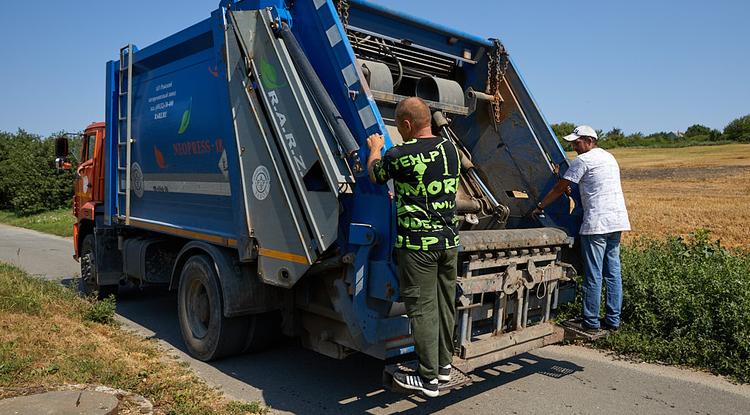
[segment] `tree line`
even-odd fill
[[[73,169],[58,172],[54,166],[55,152],[55,137],[60,134],[55,134],[46,139],[19,129],[17,133],[9,133],[0,131],[0,209],[12,211],[18,215],[23,216],[64,207],[71,205],[74,188],[75,162]],[[78,147],[76,143],[72,143],[71,148]]]
[[[731,121],[722,131],[697,124],[689,126],[684,133],[680,134],[673,132],[659,132],[646,135],[639,132],[626,135],[618,128],[613,128],[607,132],[596,130],[599,137],[599,146],[603,148],[630,147],[682,147],[686,146],[735,143],[750,143],[750,114]],[[566,151],[572,151],[572,145],[561,138],[572,133],[577,125],[569,122],[563,122],[550,125]]]

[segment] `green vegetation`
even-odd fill
[[[187,365],[165,355],[154,340],[143,339],[120,328],[114,321],[115,304],[114,297],[100,302],[92,298],[80,298],[74,290],[56,283],[32,277],[15,267],[0,263],[0,388],[3,398],[22,393],[24,389],[41,390],[65,384],[101,384],[138,393],[152,401],[157,413],[182,414],[220,414],[231,415],[267,413],[267,408],[259,402],[230,402],[215,389],[208,386],[188,369]]]
[[[34,214],[27,216],[20,216],[13,212],[0,210],[0,223],[16,226],[65,237],[72,236],[75,219],[70,208],[65,208]]]
[[[750,252],[738,250],[731,251],[722,247],[719,242],[710,240],[708,232],[700,230],[687,239],[671,238],[664,241],[642,240],[630,247],[622,247],[623,288],[624,294],[622,316],[623,324],[620,330],[596,342],[595,346],[649,361],[695,367],[728,376],[742,382],[750,382]],[[567,317],[578,315],[581,306],[578,300],[577,307],[566,310]]]
[[[36,135],[20,130],[15,134],[0,132],[0,209],[10,210],[21,216],[57,209],[70,205],[73,192],[75,169],[58,172],[54,166],[55,153],[54,149],[55,143],[52,138],[44,139]]]
[[[618,128],[614,128],[607,132],[596,130],[599,137],[599,146],[606,149],[621,147],[684,147],[698,145],[712,145],[734,143],[745,143],[750,142],[750,114],[732,121],[725,127],[723,132],[698,124],[690,125],[683,134],[679,134],[672,132],[661,132],[645,135],[639,132],[634,134],[626,135]],[[561,138],[571,133],[577,125],[569,122],[561,122],[551,126],[556,135],[566,151],[572,151],[572,145]]]

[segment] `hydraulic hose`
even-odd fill
[[[333,130],[335,137],[347,156],[354,162],[354,171],[361,171],[362,167],[358,157],[358,153],[360,148],[338,110],[304,52],[286,23],[283,23],[279,31],[279,35],[284,41],[292,59],[301,76],[310,89],[314,98],[322,112],[326,120]]]

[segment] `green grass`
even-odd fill
[[[622,248],[623,295],[622,325],[620,330],[595,342],[595,346],[646,361],[694,367],[727,376],[741,382],[750,383],[750,252],[746,250],[727,250],[717,241],[712,241],[707,231],[697,231],[687,239],[671,238],[664,240],[640,240],[632,246]],[[576,316],[580,311],[580,297],[575,305],[566,310],[562,318]]]
[[[147,340],[121,329],[114,319],[114,297],[100,302],[93,298],[82,298],[72,289],[56,283],[32,277],[15,267],[0,262],[0,399],[22,394],[25,389],[34,390],[53,389],[59,385],[74,384],[102,385],[127,390],[144,396],[153,403],[157,413],[194,415],[203,414],[237,415],[242,414],[263,414],[269,410],[262,403],[230,401],[191,372],[189,367],[175,357],[167,356],[154,340]]]
[[[73,226],[75,219],[70,208],[65,208],[41,213],[28,216],[19,216],[12,212],[0,210],[0,223],[21,227],[64,237],[71,237],[73,234]]]

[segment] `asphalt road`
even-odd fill
[[[340,362],[303,349],[291,340],[268,352],[231,358],[208,364],[194,360],[185,354],[176,319],[176,300],[174,294],[165,291],[128,289],[118,298],[117,311],[126,326],[145,336],[155,337],[170,351],[189,363],[195,372],[209,383],[221,388],[230,397],[243,400],[259,400],[270,406],[274,412],[314,414],[353,413],[390,414],[397,413],[532,414],[750,414],[750,385],[735,385],[719,377],[695,371],[642,363],[638,364],[623,361],[580,346],[550,346],[476,371],[473,375],[474,383],[462,389],[428,401],[418,397],[402,395],[383,390],[380,384],[382,362],[362,355],[354,355]],[[77,275],[79,266],[72,258],[71,240],[0,224],[0,261],[10,262],[44,278],[65,281]]]

